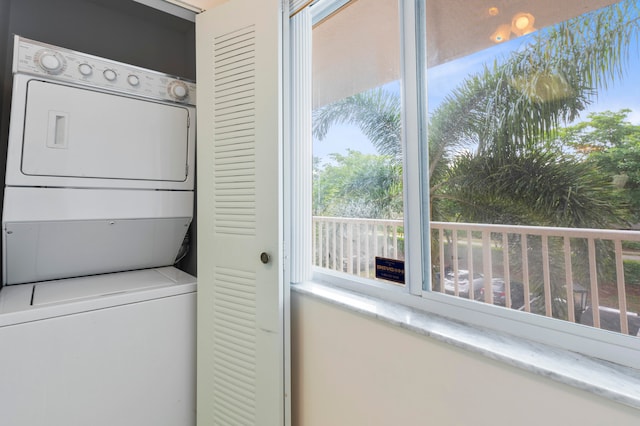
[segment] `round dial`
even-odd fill
[[[78,66],[78,68],[79,72],[84,76],[88,76],[92,74],[93,70],[92,66],[86,63],[83,63]]]
[[[117,77],[117,75],[115,71],[111,69],[105,69],[103,73],[104,78],[109,81],[115,81]]]
[[[56,52],[47,50],[42,50],[37,52],[34,59],[37,65],[41,68],[46,72],[50,74],[58,74],[65,70],[66,62],[62,55]]]
[[[135,75],[131,74],[127,77],[127,82],[132,86],[138,86],[140,82],[139,77]]]
[[[187,98],[189,94],[189,90],[186,84],[182,81],[174,80],[169,84],[168,91],[171,97],[177,100],[183,100]]]

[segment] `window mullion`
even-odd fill
[[[420,117],[426,110],[423,106],[425,96],[421,93],[425,90],[422,83],[423,75],[419,47],[424,45],[419,38],[420,27],[419,22],[421,5],[422,1],[400,1],[402,83],[403,123],[402,127],[403,131],[404,191],[404,211],[406,275],[406,280],[410,294],[418,295],[422,294],[423,282],[429,275],[423,272],[428,270],[427,265],[423,266],[423,259],[429,259],[428,253],[429,243],[422,244],[422,223],[423,219],[428,229],[428,202],[423,209],[421,184],[421,146],[427,142],[422,140],[421,121]]]
[[[291,227],[293,231],[290,236],[291,241],[290,260],[291,271],[290,278],[292,283],[302,282],[311,279],[312,271],[312,173],[312,142],[311,138],[312,126],[311,120],[312,104],[312,61],[312,34],[311,15],[307,7],[290,19],[291,61],[290,120],[291,136],[290,141],[291,177],[290,181],[291,197]]]

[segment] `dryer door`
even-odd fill
[[[188,174],[190,110],[184,106],[160,103],[36,80],[30,80],[27,87],[27,99],[24,122],[21,170],[22,174],[32,176],[92,179],[126,180],[155,182],[185,182]]]

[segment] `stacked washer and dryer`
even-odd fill
[[[195,425],[195,318],[196,278],[172,266],[181,248],[193,215],[195,148],[195,83],[160,73],[18,37],[14,38],[14,78],[2,222],[3,264],[3,286],[0,292],[0,423],[14,426],[63,425]]]

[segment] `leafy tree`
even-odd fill
[[[589,114],[586,120],[575,125],[560,130],[559,139],[563,144],[572,148],[593,168],[601,171],[617,188],[622,189],[621,195],[628,206],[628,216],[630,221],[634,223],[640,222],[640,126],[631,124],[627,119],[631,110],[623,109],[617,112],[607,111]]]
[[[356,124],[362,132],[371,142],[380,154],[390,156],[393,161],[398,164],[402,163],[400,99],[396,93],[380,89],[376,89],[351,96],[337,101],[329,105],[316,109],[313,113],[313,136],[320,141],[324,139],[331,126],[345,123]]]
[[[487,65],[482,72],[470,76],[446,98],[429,119],[428,149],[431,219],[581,227],[615,227],[625,224],[625,211],[617,190],[604,175],[576,157],[567,155],[554,145],[560,127],[575,120],[597,96],[598,91],[625,74],[631,42],[638,37],[639,18],[635,0],[626,0],[538,32],[526,47],[512,53],[503,61]],[[375,89],[314,110],[314,135],[321,140],[329,127],[337,122],[357,124],[381,152],[392,155],[400,162],[401,146],[400,102],[398,96]],[[562,277],[562,269],[553,256],[551,268],[555,278]],[[606,263],[606,248],[601,248],[600,258]],[[532,281],[541,285],[542,277],[532,276]],[[554,300],[563,296],[557,287]]]
[[[582,174],[589,171],[577,161],[563,155],[553,144],[559,126],[576,118],[592,101],[598,90],[624,74],[629,45],[638,35],[638,12],[634,1],[626,0],[539,32],[525,48],[514,52],[502,62],[495,62],[476,75],[471,75],[443,101],[429,120],[429,170],[431,217],[437,220],[475,220],[477,209],[490,209],[493,201],[499,200],[504,205],[519,205],[508,213],[512,223],[586,227],[603,227],[625,223],[613,186],[591,174],[586,180]],[[339,123],[356,123],[380,152],[394,157],[399,164],[401,155],[400,101],[398,95],[378,88],[317,109],[314,113],[314,136],[321,141],[331,125]],[[505,215],[493,218],[480,214],[485,222],[504,221]],[[523,198],[523,191],[513,191],[514,187],[525,188],[534,195]],[[538,200],[533,210],[525,208],[532,197]],[[461,151],[471,149],[474,153],[458,156]],[[481,190],[471,192],[468,183]],[[552,168],[555,172],[542,175],[533,172],[549,172]],[[597,187],[586,188],[586,182]],[[567,173],[558,173],[561,167]]]
[[[364,154],[357,151],[349,150],[347,155],[331,154],[332,162],[322,167],[317,159],[314,159],[314,171],[313,194],[314,205],[313,210],[314,215],[345,217],[375,218],[392,219],[402,217],[402,175],[401,166],[395,162],[393,157],[381,155]]]

